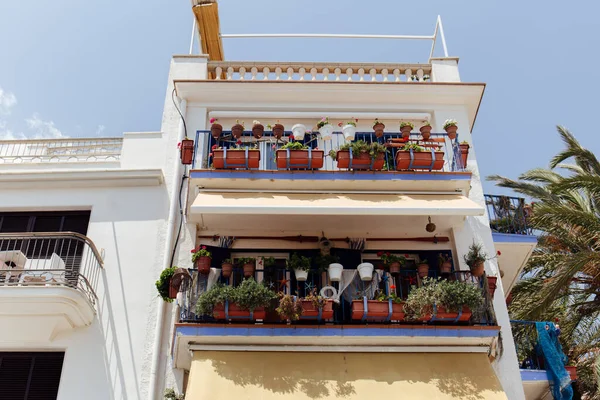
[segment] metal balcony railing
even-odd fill
[[[357,132],[354,140],[362,140],[368,143],[376,142],[389,146],[385,156],[385,162],[384,171],[396,171],[396,155],[402,145],[406,143],[413,143],[425,147],[428,151],[432,150],[444,152],[444,164],[441,172],[460,172],[466,170],[461,154],[461,150],[459,145],[458,136],[453,140],[449,139],[447,133],[431,133],[431,136],[426,142],[419,133],[411,133],[409,140],[404,140],[400,132],[387,132],[378,139],[373,132]],[[241,147],[258,148],[261,152],[261,160],[259,170],[277,170],[275,155],[276,151],[289,141],[290,131],[286,131],[282,139],[276,139],[270,131],[265,131],[262,138],[258,139],[254,138],[251,131],[244,131],[240,139],[242,142]],[[214,146],[228,148],[238,147],[237,139],[233,138],[230,131],[224,131],[218,141],[213,138],[208,130],[196,131],[195,150],[193,168],[206,168],[212,165],[211,150]],[[329,157],[329,151],[339,149],[341,145],[346,143],[342,132],[334,132],[330,140],[323,140],[317,132],[313,132],[306,135],[302,143],[314,149],[324,150],[325,158],[323,167],[320,171],[338,171],[336,162]]]
[[[487,211],[490,219],[490,225],[493,232],[509,234],[533,235],[533,229],[530,225],[529,221],[532,211],[531,206],[525,202],[524,198],[496,195],[485,194],[485,199]]]
[[[93,242],[85,236],[77,233],[69,232],[57,232],[53,233],[0,233],[0,290],[5,286],[39,286],[43,287],[56,286],[62,286],[71,287],[84,293],[93,305],[97,301],[96,291],[100,271],[103,267],[103,261]]]
[[[39,139],[11,140],[0,140],[0,164],[48,163],[89,162],[106,162],[117,161],[120,159],[122,144],[122,138],[112,138],[72,139]]]

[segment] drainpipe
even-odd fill
[[[163,269],[171,267],[170,265],[177,225],[177,216],[179,208],[179,187],[184,170],[184,166],[180,161],[179,157],[175,157],[172,183],[170,204],[166,238],[163,261]],[[149,388],[149,400],[155,400],[159,399],[157,386],[159,381],[158,369],[160,364],[161,346],[163,339],[163,326],[165,318],[167,303],[160,298],[157,298],[158,303],[153,348]],[[185,138],[184,122],[180,120],[178,132],[178,142]],[[186,114],[187,103],[185,99],[180,102],[179,107],[184,119]],[[162,400],[162,393],[160,397]]]

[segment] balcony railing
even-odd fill
[[[388,146],[385,158],[384,171],[397,171],[396,154],[405,143],[417,144],[423,147],[428,151],[432,150],[444,152],[444,163],[441,172],[460,172],[466,169],[461,156],[461,151],[458,140],[458,136],[453,140],[449,139],[447,133],[431,133],[429,140],[424,140],[420,134],[412,133],[408,140],[403,139],[400,132],[388,132],[378,139],[373,132],[357,132],[354,140],[362,140],[368,143],[376,142]],[[276,151],[289,141],[290,131],[286,131],[282,139],[276,139],[270,131],[265,131],[262,138],[258,139],[254,138],[251,131],[244,131],[240,140],[244,143],[240,146],[252,148],[257,145],[261,153],[261,158],[259,170],[278,170],[274,155]],[[195,149],[193,168],[204,168],[213,164],[210,150],[203,153],[203,149],[211,149],[215,146],[227,148],[235,148],[237,140],[233,138],[230,131],[224,131],[218,141],[213,138],[208,130],[202,130],[196,132]],[[346,142],[342,132],[333,132],[331,140],[323,140],[318,133],[313,132],[306,135],[302,142],[313,149],[324,150],[325,158],[321,171],[340,171],[335,161],[328,156],[329,151],[338,149]],[[427,170],[426,167],[419,170]]]
[[[257,281],[262,282],[276,292],[281,292],[285,294],[293,294],[303,298],[315,290],[317,294],[325,287],[333,287],[338,294],[334,299],[333,318],[326,320],[297,321],[298,323],[313,324],[325,323],[330,324],[365,324],[366,322],[354,319],[352,313],[352,301],[365,297],[371,301],[378,293],[384,293],[388,295],[392,292],[402,299],[406,299],[411,290],[421,285],[423,280],[415,269],[402,269],[398,275],[393,276],[386,272],[380,271],[376,273],[376,278],[369,282],[361,281],[357,273],[349,283],[329,282],[326,272],[310,271],[306,281],[297,281],[293,272],[287,271],[283,265],[278,267],[263,269],[256,269],[253,276]],[[218,276],[208,276],[199,274],[197,269],[190,269],[191,281],[181,287],[180,322],[217,322],[211,316],[196,315],[196,304],[199,296],[206,291],[210,281],[210,287],[218,282],[228,285],[236,286],[244,279],[242,269],[234,267],[232,274],[229,278],[223,278],[220,272]],[[473,277],[468,271],[456,271],[446,274],[440,274],[438,270],[430,269],[428,276],[434,278],[456,280],[477,286],[482,292],[484,303],[476,310],[471,310],[472,315],[469,321],[448,320],[434,318],[427,322],[394,321],[398,323],[437,324],[460,324],[495,325],[495,320],[492,309],[491,297],[484,282],[484,278]],[[267,312],[267,316],[263,323],[284,323],[273,310],[272,312]],[[345,269],[344,273],[355,273],[353,269]]]
[[[533,229],[530,225],[529,221],[532,211],[531,206],[525,202],[524,198],[496,195],[485,194],[485,199],[487,210],[490,220],[490,225],[493,232],[511,234],[533,235]]]
[[[27,286],[50,287],[60,286],[69,287],[82,291],[92,305],[97,301],[96,289],[100,271],[103,266],[103,261],[94,244],[90,239],[83,235],[71,232],[59,232],[55,233],[0,233],[0,292],[4,286],[22,287]]]
[[[306,63],[258,62],[244,61],[215,62],[211,60],[208,64],[209,77],[214,80],[241,81],[270,81],[285,82],[289,81],[326,82],[412,82],[416,83],[429,81],[431,73],[431,64],[420,64],[336,63],[314,62]]]
[[[120,159],[122,144],[122,138],[100,138],[90,139],[86,138],[84,139],[48,139],[4,140],[0,140],[0,164],[43,163],[93,162],[114,162]]]

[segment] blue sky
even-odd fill
[[[560,123],[572,130],[583,144],[596,152],[600,150],[597,128],[593,118],[597,109],[600,84],[594,69],[599,62],[597,20],[600,5],[596,2],[581,2],[585,7],[568,6],[564,1],[527,2],[519,1],[432,0],[420,6],[398,1],[308,0],[303,2],[275,0],[220,0],[222,33],[347,33],[428,35],[433,32],[436,15],[442,15],[450,55],[460,57],[460,76],[464,82],[487,82],[487,88],[474,130],[474,139],[482,175],[497,173],[512,177],[529,168],[547,165],[550,157],[561,147],[554,126]],[[171,54],[187,54],[192,22],[189,0],[104,0],[99,2],[56,0],[50,3],[36,3],[21,1],[0,1],[0,136],[118,136],[124,131],[159,130]],[[225,58],[232,60],[266,60],[426,62],[429,50],[427,42],[293,39],[229,39],[225,41]],[[502,192],[485,182],[486,191]]]

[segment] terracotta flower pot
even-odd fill
[[[385,162],[383,153],[378,154],[373,161],[368,153],[361,153],[357,156],[353,156],[352,161],[352,165],[351,169],[358,170],[356,169],[361,169],[382,170]],[[341,169],[350,169],[350,150],[343,150],[336,153],[337,167]],[[374,167],[370,168],[372,161]]]
[[[290,156],[289,161],[289,168],[288,165],[287,150],[276,150],[276,157],[277,167],[280,169],[318,169],[323,167],[324,150],[311,150],[312,159],[309,159],[309,150],[290,150],[289,153]]]
[[[452,140],[456,138],[457,133],[457,129],[458,129],[456,125],[452,125],[445,128],[445,130],[447,133],[448,134],[448,138]]]
[[[422,126],[420,129],[420,130],[423,140],[429,140],[431,133],[432,127],[430,126]]]
[[[493,298],[495,291],[497,287],[497,277],[488,276],[487,278],[488,282],[488,288],[490,296]]]
[[[399,262],[392,262],[389,266],[389,271],[391,275],[395,276],[399,274],[400,273],[401,265]]]
[[[235,124],[232,128],[232,134],[235,138],[239,139],[243,134],[244,128],[244,126],[240,124]]]
[[[485,262],[481,261],[474,264],[474,265],[470,267],[471,274],[475,277],[479,277],[483,276],[484,272],[484,263]]]
[[[217,140],[219,139],[222,133],[223,128],[221,124],[215,123],[211,125],[211,134],[214,139]]]
[[[442,263],[440,267],[440,273],[443,274],[447,274],[451,273],[452,264],[448,261],[446,261]]]
[[[264,130],[264,126],[261,124],[257,124],[253,126],[252,131],[254,138],[259,139],[263,136]]]
[[[187,165],[188,165],[192,164],[194,155],[194,141],[190,139],[185,139],[181,141],[180,150],[180,157],[182,164]]]
[[[409,138],[412,128],[409,126],[405,126],[400,129],[403,138]]]
[[[230,263],[223,263],[221,266],[221,274],[223,278],[228,278],[231,276],[233,268],[233,265]]]
[[[466,168],[467,164],[468,156],[470,145],[468,144],[461,144],[459,145],[461,153],[461,158],[462,168]]]
[[[438,306],[436,312],[435,316],[435,320],[456,320],[458,316],[458,312],[448,312],[443,306]],[[460,317],[456,322],[466,322],[470,319],[472,314],[471,310],[467,307],[463,305],[462,313]]]
[[[280,139],[283,137],[285,129],[283,125],[281,124],[274,124],[272,128],[273,135],[276,139]]]
[[[208,275],[210,271],[211,263],[211,257],[206,256],[202,256],[197,259],[195,263],[196,267],[197,268],[199,273],[203,275]]]
[[[429,265],[427,264],[419,264],[417,267],[417,271],[420,278],[424,278],[428,276],[429,272]]]
[[[367,314],[365,319],[369,321],[384,321],[388,319],[389,313],[389,302],[387,301],[367,300]],[[352,320],[363,320],[365,311],[364,308],[364,300],[353,300],[351,309],[352,313]],[[390,320],[403,320],[405,316],[404,309],[404,303],[396,303],[392,302],[392,314]]]
[[[259,168],[260,156],[260,150],[249,149],[248,152],[247,159],[245,150],[234,150],[228,149],[226,153],[226,159],[225,156],[225,150],[213,150],[213,167],[216,169],[236,169]]]
[[[376,137],[379,138],[383,136],[384,134],[385,125],[382,123],[378,123],[373,126],[373,129]]]
[[[248,263],[243,265],[243,273],[245,278],[253,277],[254,276],[255,268],[255,264],[253,263]]]
[[[565,366],[565,368],[569,374],[572,381],[574,381],[578,379],[577,371],[577,367],[575,366]]]
[[[302,300],[301,299],[301,303],[303,311],[301,319],[317,319],[319,315],[319,310],[313,305],[312,301]],[[328,300],[322,310],[321,315],[321,319],[329,319],[333,318],[333,300]]]
[[[228,303],[228,315],[230,319],[249,320],[255,320],[260,319],[262,320],[266,318],[266,313],[264,307],[260,307],[255,309],[253,313],[252,318],[249,310],[242,310],[237,304],[233,303]],[[216,304],[213,310],[213,318],[222,320],[226,319],[225,306],[224,304]]]
[[[413,155],[412,166],[411,163],[410,151],[397,151],[396,156],[396,170],[409,170],[422,169],[441,170],[444,165],[444,152],[434,152],[435,156],[435,160],[432,168],[432,154],[430,151],[416,152],[413,151]]]

